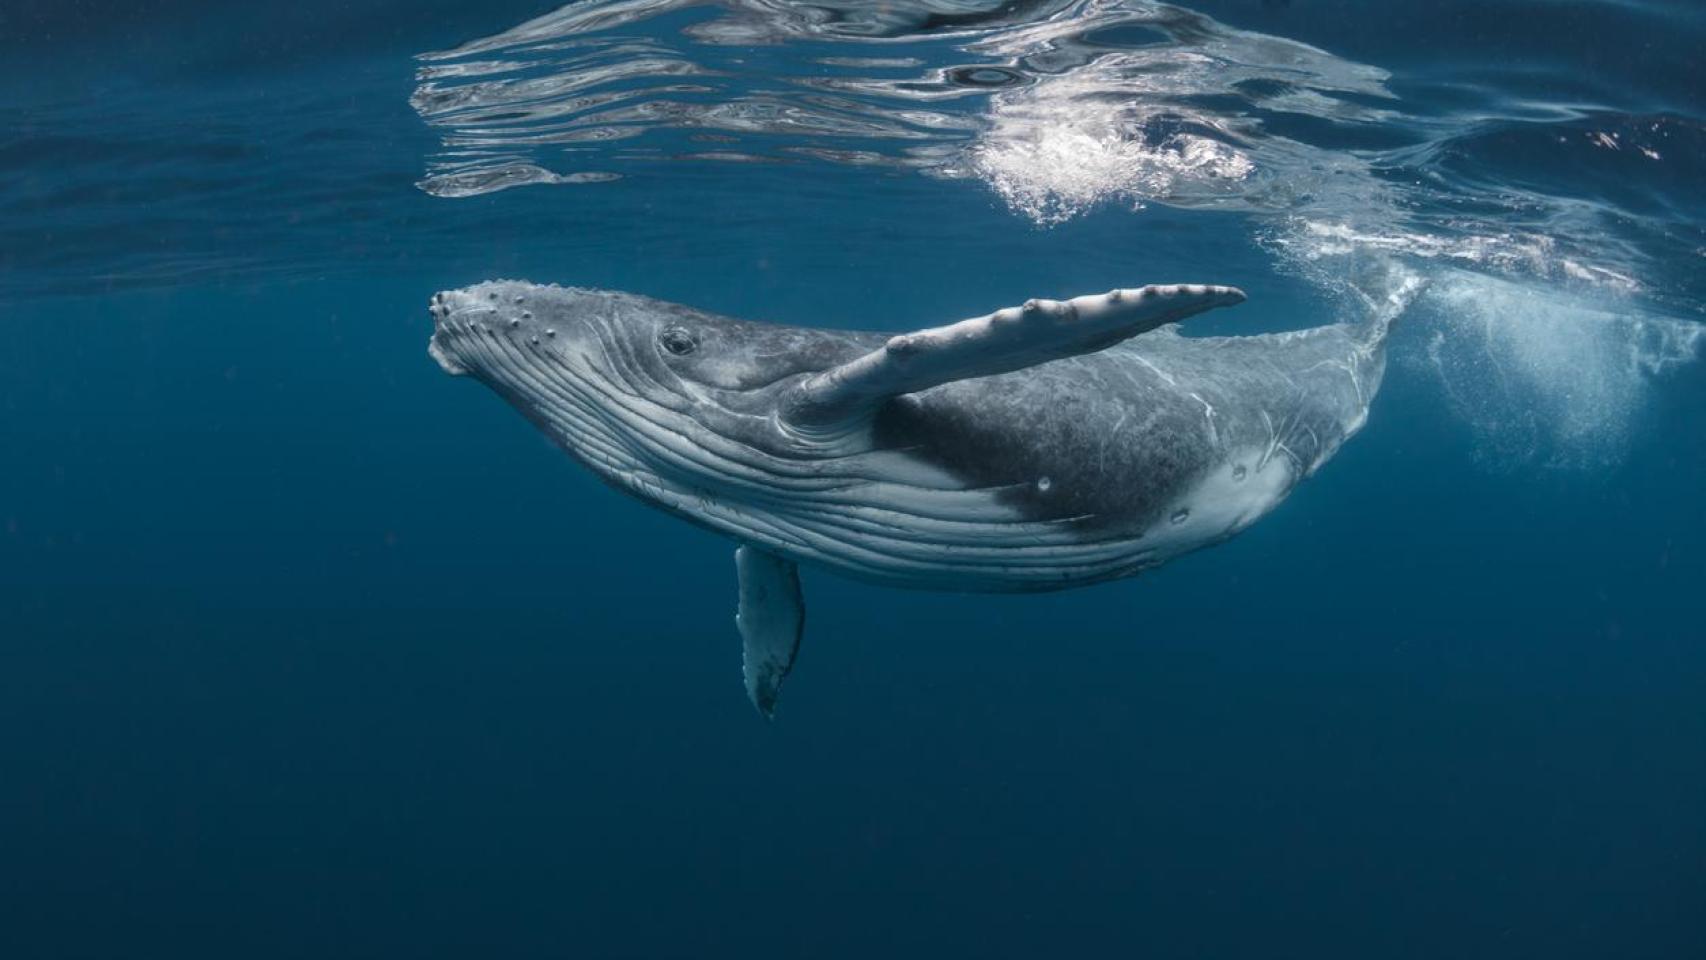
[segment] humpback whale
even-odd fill
[[[1183,336],[1176,325],[1191,316],[1246,300],[1238,288],[1208,285],[1153,285],[1061,300],[1040,299],[950,324],[897,335],[751,322],[627,293],[494,280],[433,296],[430,354],[446,371],[485,383],[607,484],[737,541],[738,613],[747,695],[769,717],[798,650],[805,616],[796,564],[809,563],[879,584],[936,590],[1008,592],[1059,590],[1136,574],[1187,551],[1223,541],[1267,513],[1362,426],[1383,373],[1387,320],[1343,323],[1290,332],[1228,337]]]

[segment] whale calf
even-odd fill
[[[796,565],[804,561],[880,584],[937,590],[1011,592],[1065,589],[1140,573],[1172,557],[1226,539],[1267,513],[1362,426],[1383,373],[1387,323],[1378,321],[1253,336],[1189,337],[1177,332],[1179,320],[1246,299],[1236,287],[1156,284],[1063,300],[1035,300],[955,323],[898,335],[751,322],[621,292],[495,280],[433,296],[430,353],[448,373],[471,376],[493,389],[602,480],[664,510],[735,539],[746,688],[756,708],[769,717],[799,647],[805,614]]]

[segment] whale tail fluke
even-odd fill
[[[1426,289],[1426,280],[1421,274],[1392,259],[1384,258],[1369,264],[1346,281],[1346,287],[1363,312],[1363,317],[1352,322],[1360,327],[1362,339],[1374,347],[1384,346],[1394,324]]]

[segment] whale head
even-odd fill
[[[430,308],[435,324],[428,351],[447,373],[474,377],[495,391],[602,478],[668,508],[710,492],[737,497],[744,481],[788,454],[793,441],[773,415],[777,398],[807,376],[858,355],[871,345],[856,335],[738,320],[630,294],[510,281],[494,281],[434,295]]]

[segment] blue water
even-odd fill
[[[1706,954],[1706,428],[1706,10],[1691,2],[1277,2],[785,3],[305,2],[273,8],[181,0],[122,11],[101,4],[7,0],[0,21],[0,957],[1285,957],[1690,958]],[[1415,279],[1368,428],[1273,514],[1233,540],[1132,580],[1044,597],[965,596],[884,590],[808,568],[806,645],[771,724],[741,694],[731,545],[604,488],[487,390],[445,376],[425,354],[430,293],[499,275],[630,290],[739,316],[899,332],[1041,297],[1168,281],[1237,283],[1251,300],[1196,329],[1244,334],[1353,319]]]

